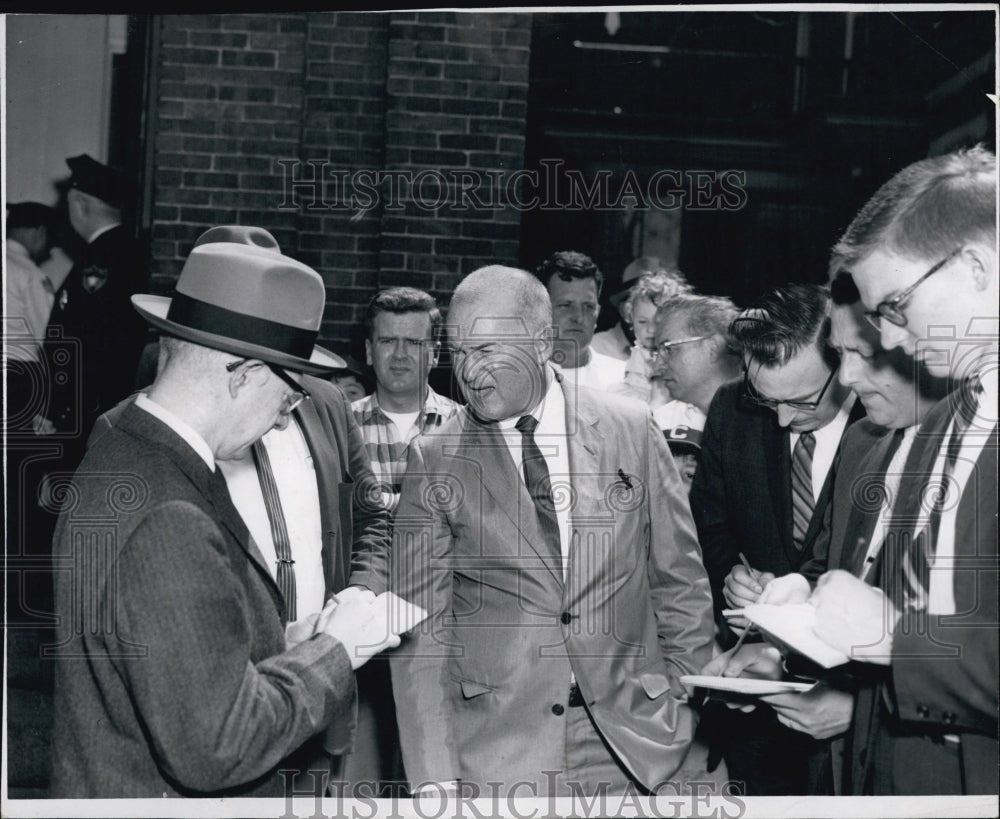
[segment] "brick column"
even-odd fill
[[[487,210],[460,209],[462,180],[483,179],[483,197],[489,184],[487,171],[512,172],[523,168],[531,19],[529,14],[422,12],[391,14],[389,26],[385,169],[402,172],[400,179],[424,183],[416,192],[406,184],[400,185],[400,201],[383,210],[379,285],[407,284],[429,290],[446,299],[462,275],[482,265],[495,262],[517,264],[521,213],[510,206]]]

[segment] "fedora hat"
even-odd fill
[[[168,334],[207,347],[274,364],[290,370],[325,376],[347,365],[342,358],[314,344],[320,329],[326,295],[323,279],[312,268],[282,254],[272,235],[259,227],[223,226],[210,229],[199,238],[184,264],[173,297],[138,294],[131,296],[134,307],[149,323]]]

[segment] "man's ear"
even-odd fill
[[[442,345],[440,341],[436,341],[431,344],[430,349],[431,349],[430,364],[430,368],[437,366]]]
[[[373,358],[372,343],[370,338],[365,338],[365,346],[366,364],[369,366],[373,366]]]
[[[228,389],[231,398],[235,398],[242,387],[249,383],[249,373],[256,362],[249,360],[240,364],[233,372],[229,374]]]
[[[533,344],[540,361],[545,362],[551,357],[553,350],[553,343],[556,332],[554,325],[548,325],[533,338]]]
[[[980,244],[970,244],[962,250],[962,259],[970,267],[976,289],[983,292],[989,288],[992,278],[997,275],[996,265],[997,261],[996,252]]]

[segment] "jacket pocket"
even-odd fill
[[[462,691],[463,697],[468,700],[493,691],[493,687],[470,680],[458,680]]]
[[[655,663],[639,669],[637,675],[640,683],[647,696],[652,700],[660,697],[670,691],[670,681],[664,669],[662,661],[658,660]]]

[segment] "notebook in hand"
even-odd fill
[[[819,638],[813,631],[815,616],[815,607],[807,603],[778,605],[768,604],[753,604],[746,607],[743,611],[745,617],[757,626],[764,635],[805,656],[824,668],[829,668],[849,662],[849,657]]]

